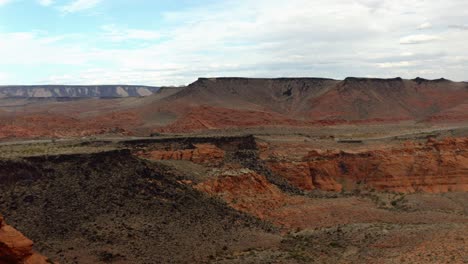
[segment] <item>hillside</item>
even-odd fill
[[[251,79],[243,78],[201,78],[179,93],[153,103],[153,108],[174,113],[179,118],[161,131],[181,132],[189,130],[192,125],[194,130],[235,127],[272,126],[299,126],[364,123],[396,123],[401,121],[420,122],[464,122],[468,120],[465,112],[468,101],[468,84],[453,82],[445,79],[429,80],[418,78],[411,80],[404,80],[400,78],[388,79],[356,78],[349,77],[342,81],[318,78]]]

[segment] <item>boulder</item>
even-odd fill
[[[6,224],[2,216],[0,216],[0,264],[14,263],[23,264],[42,264],[51,263],[47,258],[33,251],[33,242],[18,231],[12,227]]]

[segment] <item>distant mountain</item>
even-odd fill
[[[103,85],[89,86],[67,85],[42,85],[24,86],[18,85],[20,86],[0,86],[0,98],[89,98],[93,97],[104,98],[135,97],[149,96],[157,92],[160,88],[159,87],[128,85]]]
[[[11,88],[0,87],[0,92],[10,91],[10,96],[49,96],[53,100],[32,98],[0,100],[0,139],[2,134],[2,124],[6,124],[3,129],[4,135],[47,135],[51,133],[74,136],[115,131],[119,128],[141,135],[147,135],[151,132],[168,133],[182,133],[218,129],[234,129],[250,127],[302,127],[317,126],[403,123],[408,124],[468,124],[468,82],[454,82],[444,79],[429,80],[421,78],[409,79],[396,78],[390,79],[364,78],[349,77],[343,80],[337,80],[321,78],[282,78],[272,79],[250,78],[202,78],[185,87],[162,87],[149,96],[137,98],[126,98],[115,100],[74,100],[74,97],[122,97],[146,95],[153,91],[145,87],[134,87],[116,86],[63,87],[63,92],[59,93],[61,87],[36,87],[35,89],[17,88],[30,93],[17,93]],[[69,96],[64,98],[52,96]]]
[[[408,80],[400,78],[387,79],[350,77],[343,80],[338,80],[319,78],[280,78],[274,79],[230,78],[201,78],[180,92],[153,103],[153,110],[172,112],[177,116],[177,120],[168,126],[164,131],[177,132],[196,130],[236,127],[269,126],[308,126],[317,122],[325,124],[359,124],[363,122],[372,123],[392,123],[405,121],[414,122],[436,121],[441,122],[466,122],[468,118],[468,84],[463,82],[455,82],[445,79],[430,80],[419,78]]]

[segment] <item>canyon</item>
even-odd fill
[[[184,87],[161,87],[144,94],[125,90],[126,95],[112,88],[109,92],[90,89],[89,93],[72,90],[56,94],[42,94],[26,89],[24,93],[7,90],[9,95],[0,99],[0,213],[17,231],[0,219],[0,263],[238,263],[463,263],[467,261],[468,241],[468,83],[445,80],[356,78],[350,77],[343,80],[320,78],[202,78]]]
[[[467,247],[466,168],[466,137],[444,137],[436,139],[414,139],[412,145],[405,141],[381,146],[368,141],[360,144],[366,151],[358,150],[353,142],[341,147],[342,151],[316,149],[317,145],[328,143],[335,147],[343,144],[317,137],[316,141],[291,140],[291,136],[221,136],[217,135],[84,141],[31,142],[26,144],[0,145],[0,209],[14,225],[34,240],[36,249],[59,263],[90,263],[101,262],[124,263],[206,262],[215,263],[237,263],[270,261],[275,263],[333,263],[351,261],[376,261],[388,262],[405,260],[412,263],[464,262],[463,248]],[[404,163],[411,157],[417,161]],[[156,251],[159,259],[153,259]]]

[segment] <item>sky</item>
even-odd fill
[[[348,76],[390,78],[395,77],[410,78],[421,77],[431,79],[442,77],[457,81],[468,81],[468,0],[462,0],[206,0],[0,0],[0,85],[15,84],[132,84],[149,85],[183,85],[193,82],[199,77],[323,77],[342,79]]]

